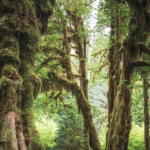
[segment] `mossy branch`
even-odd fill
[[[136,61],[132,63],[132,66],[135,67],[141,67],[150,66],[150,64],[144,61]]]
[[[91,111],[91,106],[89,102],[84,95],[83,91],[82,90],[75,81],[71,81],[63,77],[58,75],[56,72],[52,71],[51,70],[48,74],[48,76],[52,83],[51,85],[52,87],[54,86],[58,89],[56,90],[62,91],[62,89],[64,89],[69,92],[73,92],[72,93],[76,98],[76,100],[79,112],[81,111],[83,116],[85,125],[86,125],[87,129],[89,132],[89,143],[92,149],[95,150],[101,150],[101,148],[97,132],[95,126],[93,122],[93,117]]]
[[[96,58],[98,54],[99,55],[104,51],[108,51],[108,49],[106,48],[104,49],[103,49],[98,52],[91,55],[92,56],[95,58],[95,56]]]
[[[78,55],[70,54],[70,56],[77,58],[79,58],[79,56]]]
[[[42,66],[47,65],[50,61],[55,60],[59,60],[59,58],[57,57],[50,57],[46,59],[45,58],[44,63],[43,61],[40,65],[40,69],[39,67],[40,70]]]
[[[66,53],[62,50],[64,49],[61,49],[58,47],[54,45],[49,45],[51,46],[46,46],[39,51],[43,51],[44,53],[48,53],[54,50],[56,51],[54,52],[61,55]]]
[[[150,54],[150,48],[143,43],[141,42],[137,43],[139,44],[139,49],[140,47],[141,52],[148,54]]]

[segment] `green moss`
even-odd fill
[[[19,48],[18,41],[17,39],[10,36],[11,37],[7,37],[7,35],[0,43],[0,49],[1,47],[0,52],[0,60],[3,61],[9,61],[7,60],[14,62],[12,61],[17,62],[19,63],[20,62],[19,55]]]
[[[37,18],[39,18],[42,24],[42,26],[41,30],[43,34],[45,32],[47,28],[48,20],[49,16],[52,15],[52,14],[54,10],[53,5],[54,7],[55,1],[56,0],[42,0],[44,1],[37,0],[33,0],[35,4],[37,11]]]
[[[18,103],[21,99],[20,95],[21,93],[21,87],[22,85],[20,80],[16,81],[15,83],[10,79],[3,76],[0,80],[0,94],[1,92],[0,101],[0,128],[1,128],[4,122],[4,118],[7,112],[11,110],[16,112],[18,117],[20,116],[21,112],[21,108],[18,108]]]
[[[14,67],[12,66],[14,65],[5,65],[2,70],[2,76],[6,75],[11,76],[13,74],[17,75],[18,73]]]
[[[6,8],[0,11],[0,69],[2,78],[0,78],[0,128],[4,121],[4,118],[6,113],[11,110],[16,112],[19,118],[21,117],[24,121],[25,126],[28,128],[31,137],[33,132],[35,121],[33,108],[33,104],[34,100],[40,92],[41,88],[41,80],[34,73],[34,64],[35,56],[38,51],[38,44],[40,36],[41,23],[39,21],[36,17],[36,13],[34,8],[35,6],[33,0],[19,1],[16,3],[12,3],[8,0],[1,1],[1,8]],[[39,7],[44,15],[46,16],[46,27],[48,18],[52,11],[52,4],[49,0],[47,1],[40,1],[41,3]],[[11,77],[12,74],[19,76],[20,78],[14,80]],[[23,80],[23,86],[21,85]],[[9,12],[6,11],[9,10]]]

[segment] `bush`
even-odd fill
[[[40,138],[42,143],[46,148],[46,150],[48,150],[52,149],[55,145],[55,144],[54,140],[56,135],[55,132],[57,129],[57,127],[53,120],[49,120],[49,119],[42,118],[42,120],[40,121],[36,121],[36,125],[37,129],[38,130],[40,134]]]
[[[137,125],[133,125],[130,133],[129,142],[129,147],[128,145],[129,150],[145,150],[144,134],[144,126],[142,125],[141,127]]]

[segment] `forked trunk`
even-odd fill
[[[16,113],[13,111],[9,111],[6,115],[4,119],[5,119],[4,123],[1,130],[0,143],[0,150],[7,150],[5,149],[14,150],[27,150],[26,144],[25,143],[25,139],[23,134],[23,130],[22,132],[19,126],[20,122],[19,118],[18,118]]]
[[[110,123],[110,128],[108,134],[108,141],[109,141],[113,141],[110,143],[108,142],[107,145],[106,150],[127,150],[128,144],[129,133],[131,126],[131,119],[132,117],[130,113],[131,105],[131,96],[130,89],[126,88],[128,87],[126,86],[130,84],[131,70],[132,69],[128,66],[127,66],[122,69],[120,81],[121,81],[125,83],[120,83],[117,90],[117,94],[115,102],[114,111],[113,109],[112,117]],[[113,136],[111,136],[112,134],[113,131]],[[113,139],[110,139],[111,138]]]

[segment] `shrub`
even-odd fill
[[[46,150],[48,150],[52,149],[55,145],[55,144],[54,140],[56,135],[55,132],[57,129],[57,127],[53,120],[49,120],[49,119],[42,118],[42,120],[40,121],[36,121],[36,125],[37,129],[39,132],[40,133],[40,137],[41,141],[46,148]]]

